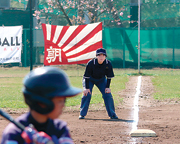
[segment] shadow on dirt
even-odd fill
[[[111,121],[124,122],[131,123],[136,122],[134,120],[130,120],[118,119],[98,119],[88,118],[83,119],[86,120],[93,120],[106,121]]]

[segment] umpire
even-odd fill
[[[111,79],[112,78],[114,77],[114,74],[111,62],[105,58],[107,57],[106,50],[103,48],[99,48],[101,49],[97,49],[96,54],[96,58],[93,59],[88,62],[86,68],[83,78],[83,86],[84,90],[83,92],[83,96],[81,100],[80,114],[79,119],[84,119],[87,114],[91,98],[92,91],[94,84],[96,85],[102,94],[108,115],[109,115],[110,119],[118,119],[118,118],[115,112],[113,97],[112,96],[110,87]]]

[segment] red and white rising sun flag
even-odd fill
[[[91,59],[95,57],[95,53],[98,48],[102,48],[102,23],[100,22],[98,23],[89,24],[85,25],[69,26],[60,26],[56,25],[42,24],[42,26],[44,37],[45,49],[44,61],[44,65],[51,65],[72,64],[82,64],[86,63]]]

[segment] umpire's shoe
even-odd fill
[[[118,119],[118,117],[117,116],[114,116],[110,117],[110,119]]]
[[[80,115],[79,118],[80,119],[85,119],[85,117]]]

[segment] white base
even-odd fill
[[[156,137],[156,133],[154,131],[146,129],[136,129],[138,130],[133,130],[130,132],[130,136],[133,137]]]

